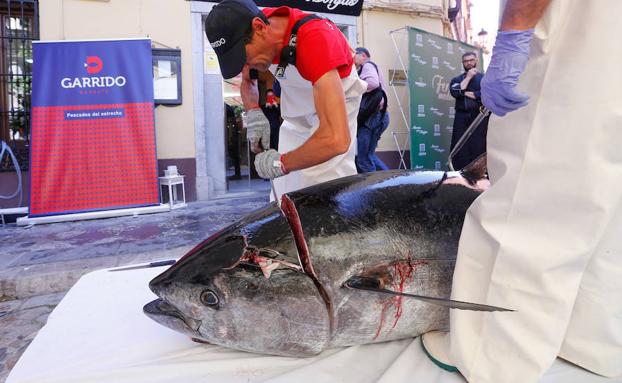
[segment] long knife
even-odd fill
[[[177,260],[171,259],[173,260],[167,260],[151,262],[147,264],[137,265],[117,268],[108,270],[112,272],[123,271],[141,269],[157,267],[173,265],[176,261]]]
[[[281,201],[279,199],[275,188],[273,179],[269,179],[272,193],[275,200],[280,209],[281,205]]]
[[[270,184],[272,193],[279,208],[285,219],[289,222],[289,219],[281,204],[282,202],[278,197],[274,183],[274,179],[270,179]],[[299,254],[300,253],[296,252],[299,264],[298,265],[302,268],[303,268],[303,264]]]
[[[349,288],[386,294],[417,299],[421,301],[454,309],[477,311],[498,312],[514,312],[515,310],[469,302],[460,301],[443,298],[433,297],[399,292],[382,288],[379,283],[375,278],[357,276],[351,278],[345,282],[344,286]]]
[[[479,113],[466,130],[460,138],[454,147],[451,151],[448,157],[448,166],[451,171],[455,171],[452,162],[453,158],[457,152],[461,149],[485,117],[486,118],[490,113],[490,110],[485,107],[481,107]]]

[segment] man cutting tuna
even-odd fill
[[[356,142],[356,119],[361,97],[367,85],[358,77],[353,59],[353,52],[341,31],[329,20],[288,7],[258,9],[252,0],[225,0],[213,7],[206,21],[206,35],[217,55],[223,77],[230,78],[242,73],[241,95],[246,111],[247,135],[255,152],[260,152],[255,159],[256,170],[262,178],[273,179],[278,195],[308,186],[357,173],[354,161]],[[281,84],[281,103],[283,122],[280,131],[278,151],[269,147],[270,125],[259,107],[257,85],[249,76],[249,69],[272,72]]]
[[[622,34],[619,18],[622,3],[617,1],[543,0],[507,0],[488,71],[481,83],[483,104],[500,118],[491,118],[488,134],[488,167],[492,187],[469,208],[462,230],[452,289],[452,299],[507,306],[518,311],[507,315],[451,310],[451,336],[427,333],[423,343],[436,362],[445,368],[456,366],[469,382],[536,383],[558,356],[597,374],[614,377],[622,375],[622,269],[620,259],[622,251],[622,158],[619,147],[622,136],[622,96],[611,84],[622,84],[622,50],[618,43],[610,44],[608,37]],[[589,77],[588,83],[576,80]]]

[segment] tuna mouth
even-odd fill
[[[144,313],[157,322],[172,329],[186,334],[192,337],[197,337],[201,338],[199,331],[202,322],[198,320],[184,316],[177,308],[170,304],[162,298],[159,298],[147,304],[143,308]]]

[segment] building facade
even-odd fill
[[[366,0],[357,24],[357,43],[369,49],[373,60],[383,72],[383,76],[388,87],[387,91],[391,123],[380,140],[376,153],[389,167],[396,168],[401,165],[400,150],[405,155],[404,164],[409,165],[410,133],[410,125],[409,88],[406,80],[408,65],[408,36],[405,27],[414,27],[449,38],[468,43],[472,43],[472,33],[470,25],[470,6],[467,0],[421,0],[417,1],[401,0]]]
[[[26,206],[28,191],[29,88],[32,59],[31,40],[82,40],[149,37],[154,49],[171,49],[181,51],[181,94],[183,101],[180,105],[158,105],[155,109],[156,137],[159,174],[169,165],[175,165],[186,178],[187,200],[204,200],[236,190],[245,191],[234,182],[250,185],[247,181],[253,175],[252,156],[247,149],[239,116],[241,108],[236,80],[224,81],[220,74],[215,55],[204,34],[204,20],[216,3],[211,1],[159,0],[10,0],[0,5],[2,50],[0,100],[2,104],[0,137],[14,148],[22,167],[24,197],[20,205]],[[373,60],[382,68],[385,81],[394,81],[397,85],[388,91],[392,123],[382,139],[378,150],[382,158],[394,167],[398,165],[397,146],[407,149],[408,115],[408,102],[400,103],[408,98],[408,86],[399,84],[405,74],[401,62],[407,63],[407,44],[405,31],[400,34],[400,29],[411,26],[449,37],[455,37],[455,20],[449,20],[450,0],[397,1],[374,0],[365,2],[359,16],[346,8],[336,14],[330,2],[308,2],[314,11],[332,19],[354,47],[365,46],[371,51]],[[16,188],[15,173],[4,157],[4,171],[0,171],[0,195],[9,195]],[[261,75],[262,95],[275,85],[269,75]],[[15,198],[11,200],[0,200],[0,208],[17,206],[19,201]],[[467,7],[459,12],[458,19],[469,13]],[[292,5],[295,1],[281,1],[285,5]],[[306,1],[301,0],[295,4],[305,5]]]

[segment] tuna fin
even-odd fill
[[[507,312],[513,312],[514,310],[468,302],[456,301],[451,299],[431,297],[413,294],[398,292],[382,288],[379,280],[375,278],[356,276],[354,276],[344,283],[344,287],[360,290],[370,291],[385,294],[407,297],[417,299],[425,302],[455,309],[477,311],[485,311],[492,312],[496,311]]]

